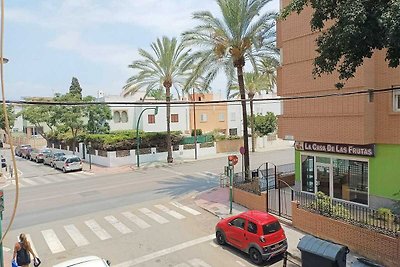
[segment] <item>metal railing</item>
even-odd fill
[[[376,210],[363,206],[330,198],[319,191],[316,195],[307,193],[295,191],[294,199],[298,202],[301,208],[324,216],[343,221],[381,233],[392,236],[400,236],[400,216],[392,214],[393,213],[383,210]]]

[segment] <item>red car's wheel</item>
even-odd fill
[[[262,256],[258,249],[254,248],[250,248],[249,253],[249,254],[251,261],[257,265],[260,265],[263,261]]]
[[[226,243],[225,237],[223,233],[224,232],[218,231],[216,233],[216,239],[218,244],[221,245],[225,245]]]

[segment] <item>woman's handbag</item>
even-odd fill
[[[35,257],[34,260],[34,267],[38,267],[41,263],[41,260],[37,257]]]
[[[13,267],[18,267],[18,266],[15,260],[12,260],[11,265]]]

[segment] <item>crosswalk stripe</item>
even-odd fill
[[[65,225],[64,228],[74,242],[78,247],[84,246],[89,244],[88,240],[87,240],[73,224],[69,224],[71,225]]]
[[[194,267],[210,267],[212,266],[208,264],[202,260],[197,258],[193,259],[192,259],[188,261],[190,264],[191,265]]]
[[[33,180],[28,178],[25,178],[23,179],[24,181],[25,182],[29,184],[34,186],[39,184],[38,183],[34,181]]]
[[[66,180],[70,180],[68,181],[77,180],[78,178],[79,177],[70,176],[68,175],[70,174],[66,174],[62,177]]]
[[[39,181],[40,183],[47,184],[52,183],[50,181],[42,177],[37,177],[36,176],[35,181]]]
[[[132,232],[132,230],[128,228],[128,227],[113,216],[107,216],[103,218],[110,223],[112,225],[120,232],[123,234],[127,234]]]
[[[209,243],[210,245],[216,248],[217,247],[218,247],[217,243],[216,245],[213,241]]]
[[[177,202],[170,202],[170,204],[174,205],[174,206],[179,208],[193,215],[200,215],[201,213],[193,209],[183,205]]]
[[[186,263],[180,263],[180,264],[173,266],[176,267],[190,267],[190,265]]]
[[[61,252],[66,250],[65,249],[64,246],[63,246],[55,233],[52,229],[47,229],[49,230],[45,230],[41,231],[44,238],[49,248],[53,254]]]
[[[142,229],[148,228],[151,226],[148,224],[143,220],[137,216],[130,212],[122,212],[122,215],[126,217],[128,219],[134,223]]]
[[[162,205],[155,205],[155,207],[168,214],[178,219],[182,219],[186,218],[185,216],[173,210],[171,210],[166,207]]]
[[[138,210],[150,218],[161,224],[167,223],[170,221],[146,208],[142,208]]]
[[[22,183],[21,182],[20,180],[18,184],[20,188],[21,187],[25,187],[26,186]],[[14,180],[12,180],[11,183],[15,186],[16,185],[16,181]]]
[[[100,238],[98,239],[104,240],[109,239],[111,238],[110,234],[109,234],[102,228],[100,226],[95,220],[87,220],[89,221],[85,221],[85,223],[94,233],[95,234]]]
[[[46,178],[52,182],[61,182],[65,180],[60,177],[54,176],[47,176]]]

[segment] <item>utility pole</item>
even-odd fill
[[[158,107],[154,107],[156,108],[146,108],[142,110],[138,118],[136,129],[136,139],[137,144],[136,149],[137,163],[137,167],[140,167],[140,151],[139,153],[140,148],[140,144],[139,127],[139,123],[142,115],[146,110],[153,109],[154,111],[154,115],[157,115],[158,113]]]
[[[195,104],[196,100],[195,94],[195,90],[193,87],[193,92],[192,96],[193,102],[193,112],[194,128],[194,137],[195,153],[195,160],[197,160],[197,135],[196,118],[196,108]]]

